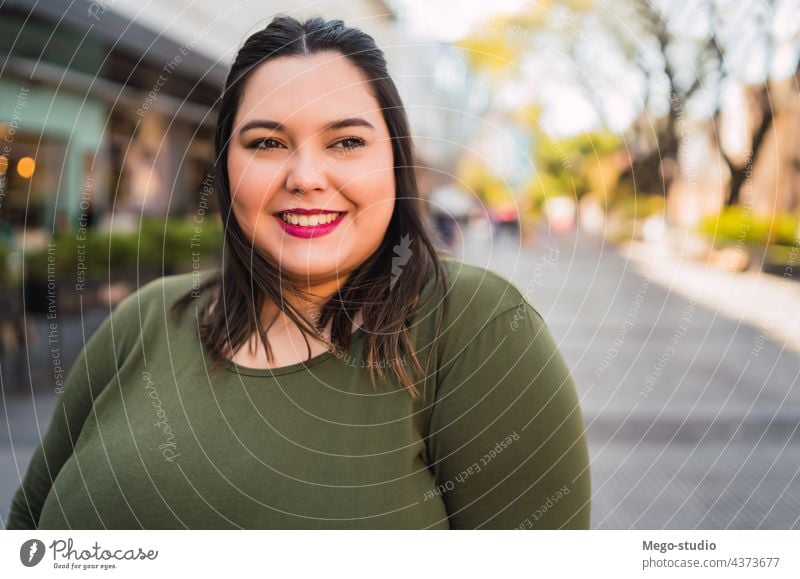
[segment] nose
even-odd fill
[[[307,192],[313,190],[323,190],[327,187],[326,172],[327,167],[326,158],[322,155],[317,155],[307,147],[306,149],[300,148],[294,151],[287,162],[287,170],[286,187],[291,192]]]

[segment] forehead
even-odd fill
[[[326,122],[350,116],[363,116],[376,120],[382,117],[378,102],[372,94],[366,76],[341,53],[333,52],[323,52],[308,56],[285,56],[269,60],[256,68],[245,82],[242,98],[237,115],[238,124],[254,119],[267,119],[280,122],[291,128],[317,128]]]

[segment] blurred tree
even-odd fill
[[[585,193],[594,192],[608,201],[612,201],[620,174],[617,162],[616,153],[620,150],[621,144],[619,137],[609,132],[598,133],[588,132],[561,139],[553,139],[540,129],[536,129],[534,156],[537,173],[526,188],[526,192],[532,199],[537,208],[549,197],[560,196],[568,196],[578,201]]]
[[[756,82],[748,82],[744,90],[750,97],[747,101],[752,111],[750,116],[753,120],[747,128],[748,142],[745,155],[740,159],[729,153],[724,145],[718,148],[729,169],[731,178],[726,205],[731,206],[739,202],[741,189],[751,171],[766,136],[775,116],[775,109],[777,104],[770,94],[773,68],[776,60],[776,45],[781,41],[777,37],[776,0],[761,0],[761,9],[750,12],[750,48],[755,56]],[[717,16],[712,23],[714,36],[736,36],[728,42],[741,45],[743,40],[736,29],[736,21],[732,22],[729,14],[718,11]],[[795,22],[794,29],[788,33],[794,36],[794,44],[800,39],[800,27]],[[715,122],[722,122],[722,108],[718,107],[715,113]],[[795,76],[800,69],[800,62],[795,59]],[[723,60],[724,56],[717,45],[719,61]],[[791,35],[787,40],[792,43]]]
[[[730,154],[713,135],[731,174],[728,204],[736,204],[746,176],[772,124],[775,105],[770,94],[770,79],[786,76],[785,60],[788,52],[794,60],[792,71],[799,69],[800,21],[789,0],[698,0],[690,4],[660,0],[611,0],[603,2],[574,1],[530,3],[520,14],[493,19],[487,26],[462,43],[475,70],[490,73],[495,81],[515,84],[518,92],[528,92],[531,108],[544,111],[536,119],[549,135],[547,118],[555,111],[567,117],[577,101],[593,110],[593,116],[574,132],[615,132],[623,135],[633,160],[628,174],[622,176],[637,192],[667,195],[674,179],[680,174],[679,152],[686,135],[688,117],[713,120],[714,128],[721,119],[725,88],[734,83],[747,86],[756,109],[746,135],[747,158]]]
[[[483,203],[490,208],[494,208],[514,202],[515,198],[506,181],[503,177],[490,170],[487,165],[473,158],[464,157],[459,164],[456,171],[458,180],[462,185],[470,191]]]

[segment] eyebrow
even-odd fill
[[[322,132],[351,127],[364,127],[375,130],[375,127],[365,119],[358,117],[350,117],[337,120],[323,127],[319,132]],[[272,129],[276,131],[287,132],[284,126],[280,122],[263,119],[256,119],[246,123],[239,129],[239,135],[251,129],[260,128]]]

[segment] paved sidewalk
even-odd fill
[[[780,344],[796,353],[800,353],[800,265],[800,250],[796,255],[796,264],[784,276],[753,271],[730,273],[702,264],[683,253],[679,247],[671,247],[667,243],[653,244],[633,242],[619,248],[620,253],[630,260],[639,274],[650,278],[667,288],[697,302],[729,319],[742,322],[758,328],[764,337]],[[674,245],[680,245],[680,240],[676,239]]]
[[[47,343],[48,329],[51,321],[42,316],[32,317],[33,332],[27,337],[30,345],[29,363],[25,367],[26,384],[9,383],[8,377],[4,371],[0,390],[0,527],[4,528],[11,501],[30,460],[50,422],[57,398],[52,355]],[[85,313],[82,324],[79,317],[69,316],[59,316],[56,321],[58,330],[58,342],[52,345],[60,349],[62,367],[70,368],[84,344],[103,320],[107,312],[94,310]]]
[[[800,520],[800,356],[789,346],[796,335],[800,284],[764,274],[736,276],[703,268],[680,258],[650,255],[643,246],[614,248],[605,241],[580,232],[560,237],[541,232],[533,248],[521,249],[515,240],[496,241],[482,237],[469,238],[460,256],[511,277],[547,321],[572,371],[579,391],[590,444],[593,491],[592,528],[621,529],[799,529]]]

